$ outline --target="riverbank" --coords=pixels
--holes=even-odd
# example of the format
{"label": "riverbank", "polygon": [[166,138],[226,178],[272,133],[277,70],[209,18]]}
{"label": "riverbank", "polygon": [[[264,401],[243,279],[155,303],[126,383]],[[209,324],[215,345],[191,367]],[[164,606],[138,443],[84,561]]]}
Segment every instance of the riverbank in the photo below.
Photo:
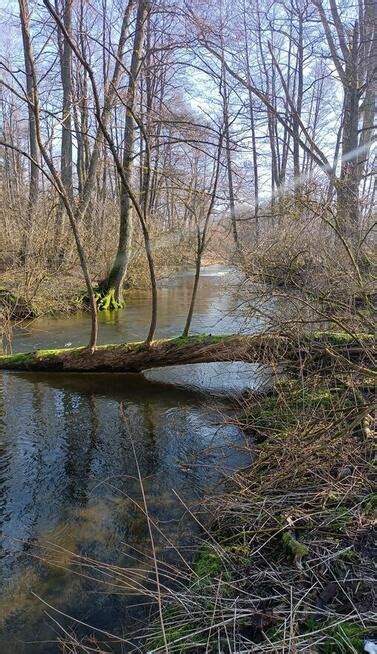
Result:
{"label": "riverbank", "polygon": [[[38,269],[32,273],[19,265],[0,274],[0,313],[15,322],[20,322],[48,315],[59,315],[72,314],[78,311],[89,311],[89,305],[84,281],[81,269],[77,266],[65,267],[58,269]],[[160,253],[157,258],[156,273],[159,286],[162,287],[181,270],[194,270],[195,261],[188,253],[187,247],[180,246],[173,251]],[[130,270],[124,290],[125,303],[136,298],[143,296],[149,298],[151,293],[147,268],[143,259],[138,258],[136,267]],[[215,253],[208,253],[203,262],[203,268],[218,265],[225,265],[225,258]],[[104,275],[104,271],[97,262],[93,274],[93,283],[96,287]]]}
{"label": "riverbank", "polygon": [[[276,383],[273,392],[260,400],[250,395],[238,409],[237,424],[253,436],[248,447],[255,458],[252,466],[231,476],[226,495],[208,500],[205,509],[212,518],[210,528],[204,528],[204,541],[194,560],[190,584],[164,597],[163,635],[160,624],[151,632],[147,649],[153,652],[249,651],[270,653],[307,652],[322,654],[343,654],[362,652],[364,639],[375,637],[374,587],[373,571],[376,500],[374,480],[373,380],[369,366],[347,365],[345,361],[334,358],[331,368],[317,365],[297,375]],[[373,354],[366,345],[367,358]]]}

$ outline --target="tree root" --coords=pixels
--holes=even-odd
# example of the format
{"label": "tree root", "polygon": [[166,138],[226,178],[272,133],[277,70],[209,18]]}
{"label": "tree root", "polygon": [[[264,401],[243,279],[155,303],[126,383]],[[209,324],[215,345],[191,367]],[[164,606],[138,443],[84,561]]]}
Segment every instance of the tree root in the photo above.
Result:
{"label": "tree root", "polygon": [[97,307],[98,311],[109,311],[118,310],[124,308],[124,302],[115,300],[115,289],[111,289],[104,293],[97,291],[95,295],[96,295]]}

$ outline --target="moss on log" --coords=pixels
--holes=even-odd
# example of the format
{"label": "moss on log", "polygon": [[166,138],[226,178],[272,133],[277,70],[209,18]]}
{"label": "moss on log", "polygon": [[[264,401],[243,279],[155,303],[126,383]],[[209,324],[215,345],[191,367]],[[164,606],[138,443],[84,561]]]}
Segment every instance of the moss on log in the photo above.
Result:
{"label": "moss on log", "polygon": [[180,337],[167,340],[157,340],[147,347],[143,342],[98,346],[94,353],[84,347],[53,350],[39,350],[34,352],[0,356],[0,369],[26,370],[71,371],[97,371],[138,372],[149,368],[194,363],[202,363],[218,361],[267,361],[267,357],[272,355],[272,351],[286,344],[286,339],[277,335],[237,336],[221,336],[199,335],[184,338]]}
{"label": "moss on log", "polygon": [[[21,370],[114,372],[139,372],[146,369],[175,365],[215,362],[229,362],[233,361],[254,362],[267,364],[273,361],[302,361],[302,348],[309,353],[312,337],[308,336],[298,342],[292,340],[288,336],[269,332],[251,336],[241,335],[199,335],[154,341],[149,347],[142,342],[98,346],[94,352],[84,347],[52,350],[38,350],[34,352],[0,356],[0,369]],[[353,353],[357,344],[353,339],[346,343],[342,343],[345,352],[351,345]],[[318,344],[318,334],[315,339],[316,347]],[[328,343],[325,338],[323,343]]]}

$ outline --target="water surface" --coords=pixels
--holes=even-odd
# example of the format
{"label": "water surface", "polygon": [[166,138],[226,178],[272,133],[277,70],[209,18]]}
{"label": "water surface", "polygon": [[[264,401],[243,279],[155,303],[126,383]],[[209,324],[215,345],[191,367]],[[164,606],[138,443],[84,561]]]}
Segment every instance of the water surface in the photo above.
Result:
{"label": "water surface", "polygon": [[[235,426],[224,424],[223,417],[230,407],[221,394],[257,384],[256,365],[217,364],[151,371],[145,376],[128,374],[2,373],[0,377],[0,545],[0,651],[9,653],[50,653],[62,651],[57,641],[73,633],[80,640],[93,633],[103,643],[110,639],[102,632],[110,632],[126,640],[145,623],[148,612],[141,587],[149,584],[152,574],[150,537],[143,509],[139,473],[142,478],[152,522],[158,556],[176,562],[175,545],[190,556],[201,533],[177,497],[194,506],[205,494],[220,492],[224,474],[246,462],[242,449],[243,435]],[[259,329],[262,324],[246,323],[241,313],[234,310],[234,299],[228,289],[234,277],[231,271],[214,266],[203,275],[193,329],[198,332],[225,333]],[[89,326],[88,315],[38,320],[15,336],[15,351],[64,346],[68,341],[77,346],[85,341]],[[125,312],[101,317],[100,342],[119,342],[143,338],[148,327],[149,303],[145,296],[131,300]],[[183,327],[193,276],[184,273],[160,290],[159,336],[177,335]],[[117,565],[122,572],[122,583],[117,579],[106,565]],[[111,643],[112,651],[127,651],[127,646],[116,641]],[[73,617],[88,625],[75,624]]]}

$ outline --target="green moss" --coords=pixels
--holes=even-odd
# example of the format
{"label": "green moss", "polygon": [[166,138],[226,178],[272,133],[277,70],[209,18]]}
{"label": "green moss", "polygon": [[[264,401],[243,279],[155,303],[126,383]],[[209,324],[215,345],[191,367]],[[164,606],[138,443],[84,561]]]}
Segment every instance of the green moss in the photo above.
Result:
{"label": "green moss", "polygon": [[282,540],[283,544],[288,551],[296,558],[301,558],[308,555],[308,547],[304,544],[299,542],[292,536],[290,532],[287,531],[282,534]]}
{"label": "green moss", "polygon": [[355,333],[355,335],[351,335],[345,332],[332,332],[330,331],[326,332],[317,331],[309,338],[310,340],[321,341],[325,342],[326,344],[339,345],[349,344],[353,343],[358,340],[363,341],[374,341],[376,337],[372,334],[366,333]]}
{"label": "green moss", "polygon": [[16,367],[20,366],[21,367],[29,363],[35,359],[33,353],[16,353],[18,354],[4,355],[0,355],[0,367],[5,367],[8,365],[12,365],[12,367]]}
{"label": "green moss", "polygon": [[95,296],[97,303],[97,309],[100,311],[110,311],[119,310],[124,308],[124,302],[115,300],[115,289],[111,289],[105,293],[103,293],[99,290],[95,292]]}
{"label": "green moss", "polygon": [[197,576],[202,579],[203,578],[213,577],[219,575],[223,568],[223,564],[219,555],[211,545],[205,544],[200,549],[195,558],[193,566],[194,571]]}
{"label": "green moss", "polygon": [[250,561],[249,554],[249,546],[247,545],[233,544],[235,545],[228,545],[223,548],[225,553],[232,561],[236,566],[244,566],[248,565]]}
{"label": "green moss", "polygon": [[218,335],[199,334],[195,335],[185,336],[181,336],[171,339],[165,342],[170,342],[175,345],[180,346],[186,346],[196,344],[214,344],[223,341],[230,336]]}
{"label": "green moss", "polygon": [[330,630],[326,631],[326,640],[318,646],[318,652],[321,654],[350,654],[353,652],[361,652],[365,636],[368,634],[368,629],[356,623],[347,622],[335,626]]}

